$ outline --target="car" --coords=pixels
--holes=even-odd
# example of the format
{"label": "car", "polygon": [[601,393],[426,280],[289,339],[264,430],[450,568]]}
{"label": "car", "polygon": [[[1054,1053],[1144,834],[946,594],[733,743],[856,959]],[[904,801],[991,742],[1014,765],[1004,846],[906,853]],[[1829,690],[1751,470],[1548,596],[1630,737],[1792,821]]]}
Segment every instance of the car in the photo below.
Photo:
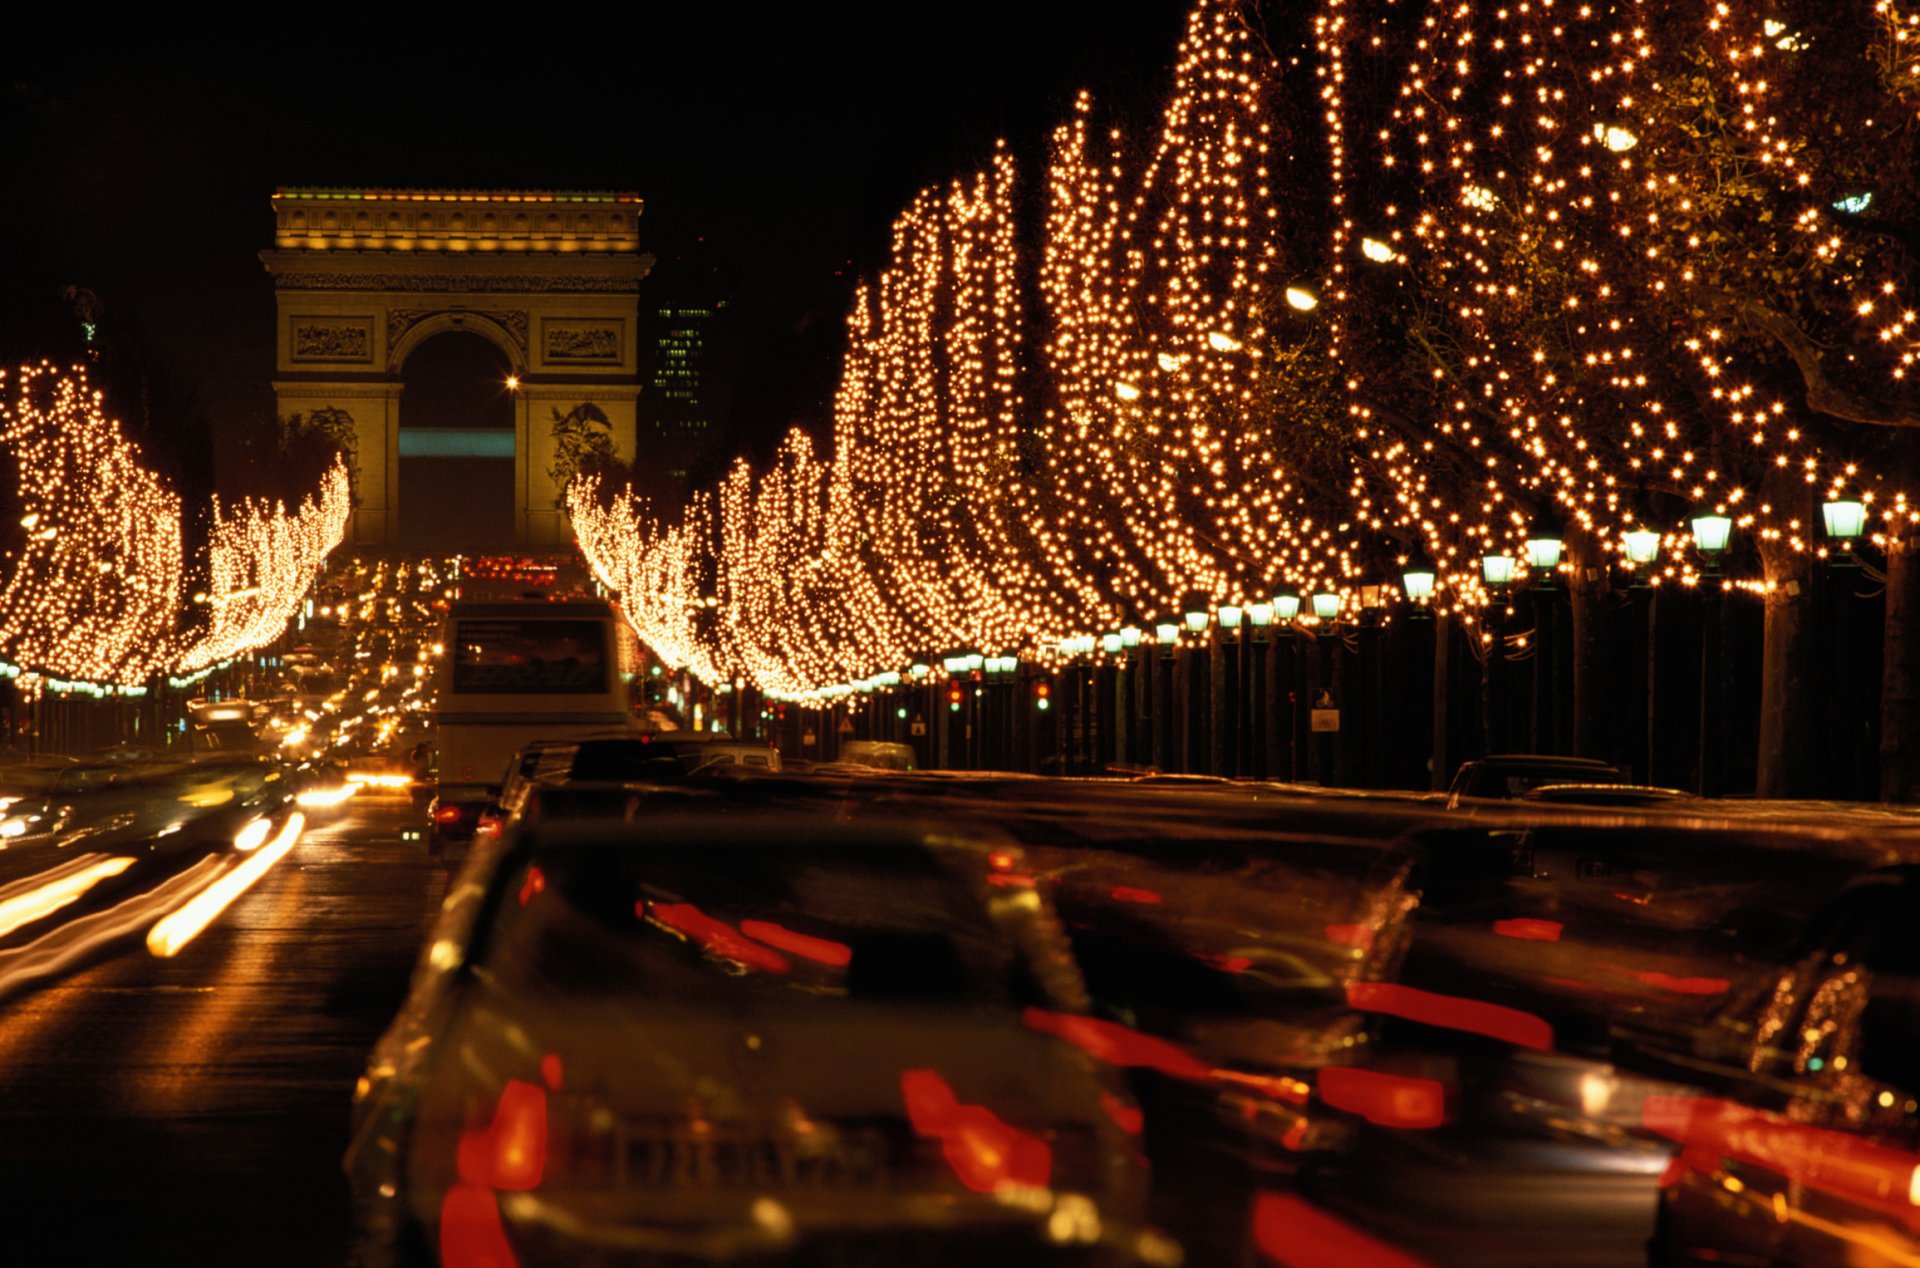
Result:
{"label": "car", "polygon": [[450,846],[463,846],[472,841],[483,817],[493,803],[499,787],[492,785],[455,785],[442,783],[428,805],[427,850],[432,857],[448,855]]}
{"label": "car", "polygon": [[1695,794],[1682,790],[1656,786],[1586,782],[1544,784],[1522,791],[1517,799],[1524,803],[1605,807],[1681,808],[1686,803],[1695,799]]}
{"label": "car", "polygon": [[1497,755],[1463,762],[1448,789],[1448,807],[1455,807],[1464,798],[1513,799],[1534,788],[1554,784],[1626,784],[1629,780],[1618,768],[1596,759],[1555,755]]}
{"label": "car", "polygon": [[1018,852],[939,826],[685,815],[650,816],[643,824],[561,821],[521,827],[477,848],[452,889],[399,1016],[376,1047],[356,1091],[352,1143],[347,1154],[358,1263],[815,1262],[1170,1262],[1163,1242],[1144,1227],[1148,1172],[1130,1133],[1136,1113],[1119,1078],[1060,1035],[1089,1003],[1050,907],[1030,882],[993,883],[1019,874]]}
{"label": "car", "polygon": [[1639,1111],[1645,1129],[1671,1140],[1679,1149],[1664,1179],[1650,1257],[1655,1265],[1730,1263],[1794,1264],[1812,1268],[1920,1263],[1920,938],[1920,868],[1908,866],[1874,872],[1847,889],[1812,923],[1799,955],[1768,986],[1723,1010],[1677,1065],[1701,1086],[1698,1093],[1650,1098]]}
{"label": "car", "polygon": [[911,773],[918,766],[913,748],[906,743],[865,740],[852,740],[842,745],[837,760],[840,762]]}

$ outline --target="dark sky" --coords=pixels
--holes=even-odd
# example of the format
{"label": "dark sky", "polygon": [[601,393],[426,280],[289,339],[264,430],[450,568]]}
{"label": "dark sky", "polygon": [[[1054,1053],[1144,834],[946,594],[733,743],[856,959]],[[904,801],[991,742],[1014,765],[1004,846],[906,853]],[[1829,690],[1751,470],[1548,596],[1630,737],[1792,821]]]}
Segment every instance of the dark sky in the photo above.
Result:
{"label": "dark sky", "polygon": [[871,271],[885,250],[887,222],[921,185],[958,176],[982,161],[1000,134],[1016,146],[1030,197],[1038,192],[1046,135],[1081,86],[1146,115],[1164,95],[1186,6],[1182,1],[987,0],[957,5],[530,5],[498,24],[440,6],[322,9],[298,27],[193,25],[174,18],[105,22],[103,11],[75,6],[87,25],[9,28],[0,151],[9,165],[0,199],[2,285],[57,279],[92,287],[118,316],[134,320],[194,379],[220,428],[271,417],[272,291],[255,255],[270,239],[269,195],[276,185],[633,188],[645,198],[645,245],[664,260],[698,249],[719,272],[736,305],[729,362],[740,369],[734,441],[744,445],[824,407],[853,271]]}

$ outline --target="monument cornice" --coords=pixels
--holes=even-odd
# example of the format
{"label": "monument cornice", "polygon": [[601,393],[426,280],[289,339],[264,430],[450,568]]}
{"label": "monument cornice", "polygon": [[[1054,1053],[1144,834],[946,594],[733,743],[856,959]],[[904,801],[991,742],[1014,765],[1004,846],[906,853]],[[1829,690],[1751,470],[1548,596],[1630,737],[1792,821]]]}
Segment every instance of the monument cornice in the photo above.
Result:
{"label": "monument cornice", "polygon": [[584,254],[525,256],[490,253],[449,255],[385,251],[311,251],[274,249],[260,252],[260,259],[280,290],[365,291],[485,295],[511,293],[635,293],[654,262],[651,254],[590,255]]}

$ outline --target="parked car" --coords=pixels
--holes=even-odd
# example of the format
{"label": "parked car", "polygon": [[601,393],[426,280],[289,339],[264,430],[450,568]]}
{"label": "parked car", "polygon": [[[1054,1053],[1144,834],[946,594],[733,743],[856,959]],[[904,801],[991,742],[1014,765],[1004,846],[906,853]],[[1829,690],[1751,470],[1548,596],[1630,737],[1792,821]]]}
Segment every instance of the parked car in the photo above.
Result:
{"label": "parked car", "polygon": [[741,1262],[790,1254],[808,1262],[979,1263],[985,1261],[1133,1262],[1157,1241],[1143,1227],[1147,1173],[1127,1130],[1135,1114],[1118,1077],[1054,1032],[1087,1009],[1086,994],[1049,907],[1033,887],[991,883],[1018,866],[1017,853],[962,839],[957,832],[812,820],[665,816],[637,825],[566,821],[521,828],[477,848],[450,895],[399,1016],[377,1045],[357,1092],[353,1140],[345,1161],[354,1196],[358,1263]]}
{"label": "parked car", "polygon": [[906,743],[864,740],[853,740],[842,745],[838,757],[839,762],[875,767],[890,770],[909,772],[916,769],[916,758],[913,748]]}
{"label": "parked car", "polygon": [[1551,784],[1626,784],[1628,777],[1615,767],[1595,759],[1553,755],[1499,755],[1463,762],[1448,789],[1448,807],[1456,806],[1462,798],[1514,799],[1532,789]]}
{"label": "parked car", "polygon": [[1703,1086],[1700,1094],[1650,1098],[1641,1109],[1642,1124],[1680,1147],[1663,1181],[1657,1230],[1650,1249],[1654,1264],[1739,1263],[1853,1267],[1920,1263],[1920,938],[1920,869],[1904,867],[1872,874],[1845,892],[1813,923],[1802,954],[1766,989],[1720,1012],[1682,1067]]}

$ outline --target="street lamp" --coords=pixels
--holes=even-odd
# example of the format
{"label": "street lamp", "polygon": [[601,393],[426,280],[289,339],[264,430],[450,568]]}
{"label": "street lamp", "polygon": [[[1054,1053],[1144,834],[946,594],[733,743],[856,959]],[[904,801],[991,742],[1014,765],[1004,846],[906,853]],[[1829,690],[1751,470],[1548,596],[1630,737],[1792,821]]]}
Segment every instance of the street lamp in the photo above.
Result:
{"label": "street lamp", "polygon": [[1705,514],[1693,518],[1691,524],[1693,539],[1698,550],[1712,563],[1717,563],[1718,559],[1728,548],[1733,522],[1730,517],[1716,514]]}
{"label": "street lamp", "polygon": [[1240,626],[1244,613],[1242,606],[1231,604],[1223,604],[1218,607],[1217,612],[1221,626],[1226,630],[1237,630]]}
{"label": "street lamp", "polygon": [[1271,597],[1275,617],[1281,624],[1289,624],[1298,618],[1301,606],[1301,596],[1288,586],[1275,589]]}
{"label": "street lamp", "polygon": [[1101,649],[1108,655],[1118,654],[1125,645],[1121,635],[1117,633],[1108,633],[1101,636]]}
{"label": "street lamp", "polygon": [[1176,621],[1162,621],[1155,624],[1155,636],[1158,643],[1164,646],[1169,646],[1176,642],[1179,636],[1181,627]]}
{"label": "street lamp", "polygon": [[1538,571],[1549,572],[1557,568],[1562,554],[1562,539],[1556,535],[1544,533],[1529,539],[1526,543],[1528,558],[1530,567]]}
{"label": "street lamp", "polygon": [[1208,599],[1204,592],[1190,592],[1186,597],[1184,605],[1184,620],[1186,629],[1197,634],[1207,630],[1210,619]]}
{"label": "street lamp", "polygon": [[1850,543],[1859,539],[1865,532],[1867,513],[1865,504],[1858,500],[1847,498],[1837,498],[1824,502],[1822,507],[1824,523],[1828,535],[1839,541]]}
{"label": "street lamp", "polygon": [[1624,549],[1629,564],[1635,567],[1652,563],[1657,556],[1660,543],[1660,535],[1652,530],[1641,528],[1627,532],[1624,536]]}
{"label": "street lamp", "polygon": [[1490,588],[1499,588],[1511,583],[1515,575],[1516,562],[1512,556],[1506,554],[1490,553],[1482,556],[1481,563],[1484,583]]}
{"label": "street lamp", "polygon": [[1142,630],[1137,626],[1129,625],[1124,627],[1118,632],[1123,647],[1129,649],[1138,647],[1142,639]]}
{"label": "street lamp", "polygon": [[1324,622],[1330,622],[1337,618],[1340,610],[1341,600],[1338,593],[1327,590],[1320,590],[1313,594],[1311,600],[1314,616]]}
{"label": "street lamp", "polygon": [[1252,627],[1259,629],[1264,629],[1272,624],[1275,616],[1275,606],[1271,603],[1255,602],[1248,605],[1246,609],[1247,618]]}
{"label": "street lamp", "polygon": [[1437,574],[1432,564],[1423,559],[1411,560],[1403,569],[1401,579],[1404,592],[1409,600],[1417,604],[1424,604],[1432,598],[1437,580]]}

